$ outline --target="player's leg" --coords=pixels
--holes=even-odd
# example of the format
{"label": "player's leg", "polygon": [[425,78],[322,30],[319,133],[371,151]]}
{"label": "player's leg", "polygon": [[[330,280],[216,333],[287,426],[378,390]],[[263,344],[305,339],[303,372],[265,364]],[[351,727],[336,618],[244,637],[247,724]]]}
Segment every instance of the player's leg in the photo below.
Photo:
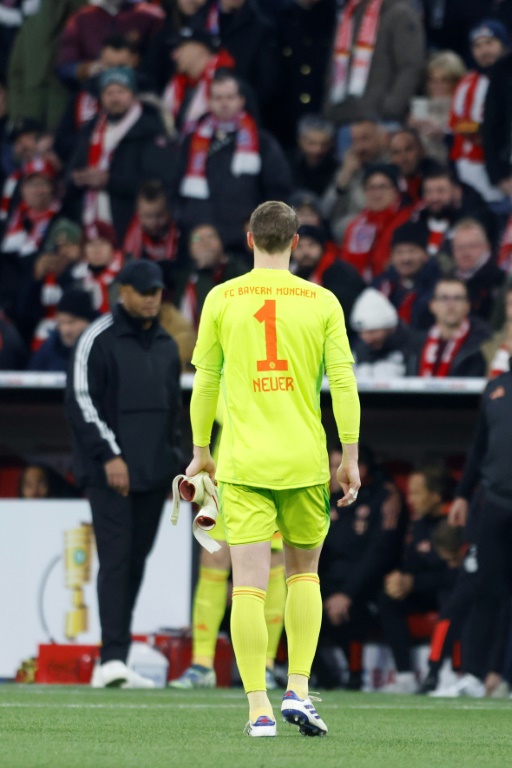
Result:
{"label": "player's leg", "polygon": [[318,565],[323,542],[328,531],[330,509],[328,487],[322,486],[278,492],[278,523],[284,539],[284,559],[288,591],[285,609],[285,628],[287,633],[289,661],[288,688],[283,699],[282,710],[284,718],[297,724],[304,735],[322,735],[327,733],[327,727],[317,713],[309,697],[309,677],[318,642],[322,618],[322,602],[318,572]]}
{"label": "player's leg", "polygon": [[249,735],[275,735],[276,729],[272,708],[266,692],[266,658],[268,643],[268,633],[265,618],[265,602],[269,576],[271,555],[270,541],[275,530],[276,511],[271,493],[263,490],[220,483],[219,500],[225,523],[231,554],[233,578],[233,595],[231,617],[231,635],[237,663],[249,704]]}
{"label": "player's leg", "polygon": [[266,670],[267,689],[275,689],[278,685],[273,673],[275,660],[284,625],[284,612],[287,590],[284,570],[283,547],[283,542],[280,534],[276,534],[273,538],[271,544],[271,566],[265,605],[265,613],[268,635],[268,640],[266,664]]}
{"label": "player's leg", "polygon": [[212,554],[201,548],[199,573],[199,577],[194,596],[192,623],[192,664],[180,677],[170,683],[170,687],[185,689],[215,687],[216,681],[214,666],[215,652],[219,628],[226,609],[227,585],[231,564],[228,545],[222,539],[225,535],[222,523],[218,521],[214,530],[216,533],[215,538],[221,545],[221,550]]}

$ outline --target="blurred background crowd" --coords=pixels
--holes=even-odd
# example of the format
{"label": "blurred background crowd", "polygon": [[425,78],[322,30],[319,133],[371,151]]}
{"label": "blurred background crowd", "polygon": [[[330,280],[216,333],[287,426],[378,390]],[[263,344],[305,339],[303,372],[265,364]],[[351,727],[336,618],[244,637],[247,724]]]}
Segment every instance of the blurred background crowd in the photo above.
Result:
{"label": "blurred background crowd", "polygon": [[[245,233],[253,207],[269,199],[285,200],[298,210],[301,238],[292,260],[292,272],[334,292],[344,308],[358,378],[380,380],[401,377],[493,377],[509,369],[512,335],[512,0],[160,0],[0,0],[0,370],[66,371],[72,347],[87,325],[117,302],[116,277],[127,261],[145,258],[159,263],[165,282],[161,323],[178,342],[183,370],[188,372],[204,299],[211,287],[252,269]],[[416,690],[410,651],[413,640],[429,638],[434,625],[410,625],[411,614],[437,618],[426,689],[434,690],[444,657],[488,680],[489,691],[499,689],[503,669],[492,663],[504,653],[465,662],[458,651],[472,586],[459,585],[460,565],[471,557],[471,542],[445,520],[461,468],[427,464],[406,473],[379,465],[369,448],[360,455],[363,486],[357,504],[338,515],[333,487],[332,524],[323,559],[325,618],[316,673],[321,684],[361,687],[362,645],[372,634],[376,612],[399,674],[399,691]],[[74,495],[76,489],[40,465],[26,467],[16,490],[24,499]],[[336,647],[344,648],[350,675],[337,668]],[[457,610],[449,606],[457,584]]]}

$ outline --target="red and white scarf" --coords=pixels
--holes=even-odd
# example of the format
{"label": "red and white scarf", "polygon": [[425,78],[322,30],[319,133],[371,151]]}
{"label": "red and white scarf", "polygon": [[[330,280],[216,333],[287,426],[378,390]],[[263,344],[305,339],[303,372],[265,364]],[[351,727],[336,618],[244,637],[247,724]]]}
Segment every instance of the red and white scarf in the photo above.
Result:
{"label": "red and white scarf", "polygon": [[259,152],[259,140],[256,122],[248,113],[243,112],[231,123],[221,123],[212,115],[208,115],[199,125],[191,138],[187,170],[180,187],[181,196],[199,199],[207,199],[209,195],[209,189],[206,174],[206,166],[211,140],[218,129],[226,133],[236,132],[236,145],[232,160],[231,169],[232,175],[236,177],[243,175],[258,175],[261,169],[261,158]]}
{"label": "red and white scarf", "polygon": [[509,349],[505,345],[501,345],[493,357],[490,367],[489,378],[492,379],[505,372],[509,372],[510,368],[510,358],[511,354]]}
{"label": "red and white scarf", "polygon": [[335,41],[334,64],[330,97],[331,102],[335,104],[342,102],[347,96],[361,97],[365,91],[375,48],[379,24],[380,13],[383,0],[371,0],[364,11],[359,27],[354,46],[354,24],[353,19],[355,12],[362,0],[350,0],[339,18]]}
{"label": "red and white scarf", "polygon": [[185,75],[179,73],[174,75],[169,82],[163,96],[164,110],[176,121],[181,109],[188,89],[195,89],[182,121],[182,127],[181,132],[186,135],[194,130],[201,117],[207,113],[210,88],[215,72],[222,68],[234,69],[235,61],[227,51],[221,50],[218,54],[212,57],[198,81],[193,81]]}
{"label": "red and white scarf", "polygon": [[436,219],[432,217],[427,219],[428,237],[427,250],[430,256],[436,255],[439,251],[445,240],[448,231],[450,227],[449,221],[445,219]]}
{"label": "red and white scarf", "polygon": [[75,126],[78,130],[85,123],[94,118],[98,114],[99,108],[99,104],[98,99],[86,91],[82,91],[77,96],[75,102],[74,116],[75,120]]}
{"label": "red and white scarf", "polygon": [[81,283],[81,287],[85,290],[91,293],[93,307],[103,315],[111,310],[110,304],[109,289],[124,265],[124,257],[121,251],[116,251],[113,256],[112,261],[101,271],[92,271],[86,262],[80,262],[73,270],[73,278]]}
{"label": "red and white scarf", "polygon": [[11,208],[14,195],[22,176],[22,170],[16,170],[9,175],[4,183],[2,191],[2,196],[0,204],[0,221],[4,221],[8,218]]}
{"label": "red and white scarf", "polygon": [[61,206],[56,200],[46,211],[35,211],[31,209],[23,202],[18,205],[11,215],[1,247],[2,252],[16,253],[20,257],[26,257],[38,251],[49,226]]}
{"label": "red and white scarf", "polygon": [[45,276],[41,289],[41,303],[43,307],[43,318],[38,324],[35,330],[31,343],[31,350],[34,352],[38,350],[48,338],[51,332],[55,329],[56,325],[57,305],[63,294],[63,290],[57,281],[57,277],[53,272]]}
{"label": "red and white scarf", "polygon": [[440,328],[436,324],[429,332],[421,354],[419,376],[424,377],[444,377],[448,376],[453,362],[467,338],[470,332],[470,323],[468,319],[465,319],[454,337],[446,342],[444,349],[438,361],[441,340]]}
{"label": "red and white scarf", "polygon": [[483,114],[485,99],[489,84],[489,79],[483,74],[474,71],[468,73],[458,84],[453,97],[449,121],[449,125],[454,135],[454,140],[451,152],[451,159],[455,161],[465,159],[480,163],[484,163],[484,153],[480,138],[480,127],[483,120]]}
{"label": "red and white scarf", "polygon": [[174,222],[170,220],[165,236],[155,239],[143,230],[137,213],[132,220],[124,240],[123,251],[126,254],[130,254],[134,259],[146,258],[156,262],[164,260],[173,261],[177,258],[179,234],[178,230]]}
{"label": "red and white scarf", "polygon": [[[108,170],[111,164],[112,158],[118,146],[142,115],[142,105],[136,101],[119,123],[109,125],[107,115],[102,112],[97,119],[90,141],[88,156],[88,166],[95,169]],[[86,191],[83,212],[83,224],[87,226],[92,224],[96,221],[106,221],[111,224],[111,218],[104,214],[104,206],[101,206],[101,202],[106,203],[104,198],[102,202],[102,195],[108,201],[108,194],[101,190],[91,190]]]}

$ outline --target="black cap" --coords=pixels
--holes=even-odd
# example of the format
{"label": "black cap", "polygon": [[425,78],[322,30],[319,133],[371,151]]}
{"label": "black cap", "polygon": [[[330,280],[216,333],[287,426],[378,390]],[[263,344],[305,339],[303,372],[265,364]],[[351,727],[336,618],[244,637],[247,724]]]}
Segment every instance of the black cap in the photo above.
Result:
{"label": "black cap", "polygon": [[42,127],[40,123],[30,118],[24,118],[19,120],[13,121],[8,124],[7,133],[8,140],[12,142],[16,141],[21,135],[31,133],[39,133],[42,131]]}
{"label": "black cap", "polygon": [[386,176],[397,190],[400,191],[400,173],[398,167],[394,165],[385,163],[377,163],[368,165],[364,168],[363,183],[365,187],[369,179],[374,175],[378,174]]}
{"label": "black cap", "polygon": [[325,246],[326,240],[326,236],[324,231],[322,227],[311,225],[303,225],[298,228],[298,233],[301,238],[309,238],[320,244],[323,249]]}
{"label": "black cap", "polygon": [[158,264],[144,259],[140,260],[132,261],[125,266],[118,277],[118,282],[122,285],[130,285],[139,293],[145,293],[152,290],[164,287],[162,272]]}
{"label": "black cap", "polygon": [[92,302],[92,297],[90,292],[85,290],[72,288],[66,291],[58,302],[57,309],[58,312],[66,313],[76,317],[85,319],[91,322],[99,316],[98,312],[94,310]]}
{"label": "black cap", "polygon": [[208,31],[208,30],[199,28],[195,29],[187,27],[183,27],[178,34],[173,37],[171,45],[174,49],[189,42],[193,42],[201,44],[212,52],[218,51],[220,44],[219,38]]}
{"label": "black cap", "polygon": [[401,244],[413,244],[426,251],[428,247],[428,230],[420,224],[409,221],[395,229],[392,238],[391,247]]}

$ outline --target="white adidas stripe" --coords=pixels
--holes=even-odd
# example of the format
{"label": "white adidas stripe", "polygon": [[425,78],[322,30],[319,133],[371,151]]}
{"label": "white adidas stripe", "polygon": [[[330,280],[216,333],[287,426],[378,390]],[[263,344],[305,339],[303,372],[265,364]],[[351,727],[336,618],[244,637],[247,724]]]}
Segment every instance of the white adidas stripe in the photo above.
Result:
{"label": "white adidas stripe", "polygon": [[91,349],[95,340],[99,335],[113,324],[113,318],[110,313],[96,320],[81,336],[76,349],[74,367],[74,391],[76,399],[86,422],[95,424],[102,438],[107,441],[114,454],[121,455],[121,450],[112,431],[100,418],[98,412],[93,403],[89,392],[87,364]]}

